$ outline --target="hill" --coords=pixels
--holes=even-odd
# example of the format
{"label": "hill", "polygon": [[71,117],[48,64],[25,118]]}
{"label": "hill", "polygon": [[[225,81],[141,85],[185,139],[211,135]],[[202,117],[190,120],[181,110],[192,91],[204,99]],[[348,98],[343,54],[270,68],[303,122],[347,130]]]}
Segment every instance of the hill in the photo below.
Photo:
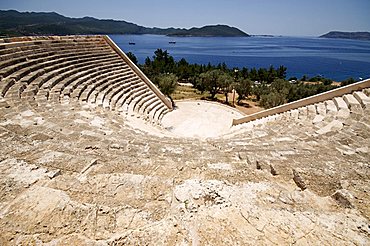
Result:
{"label": "hill", "polygon": [[365,40],[370,40],[370,32],[346,32],[332,31],[328,33],[320,36],[320,38],[335,38],[346,39]]}
{"label": "hill", "polygon": [[164,29],[160,28],[148,28],[124,21],[120,21],[108,19],[102,20],[90,17],[78,18],[69,18],[54,12],[41,13],[35,12],[20,12],[13,10],[4,11],[0,9],[0,36],[18,36],[41,35],[70,35],[93,34],[153,34],[166,35],[189,36],[249,36],[249,35],[234,27],[223,25],[206,26],[201,28],[182,29],[178,28],[168,28]]}
{"label": "hill", "polygon": [[234,27],[230,27],[226,25],[213,25],[211,26],[206,26],[199,28],[190,28],[192,29],[178,31],[168,35],[171,36],[226,36],[231,37],[235,36],[236,37],[245,36],[249,36],[249,35]]}

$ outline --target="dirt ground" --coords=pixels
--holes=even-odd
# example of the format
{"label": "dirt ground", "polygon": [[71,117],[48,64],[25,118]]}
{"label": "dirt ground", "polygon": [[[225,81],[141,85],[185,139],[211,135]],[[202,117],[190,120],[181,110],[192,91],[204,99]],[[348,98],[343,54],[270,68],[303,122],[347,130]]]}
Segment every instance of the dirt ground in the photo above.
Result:
{"label": "dirt ground", "polygon": [[[201,93],[199,91],[187,84],[183,84],[178,86],[172,97],[175,100],[199,100],[203,99],[206,100],[206,98],[210,95],[207,92]],[[233,93],[229,93],[228,96],[230,104],[231,105],[233,105],[233,99],[235,99],[235,107],[233,107],[245,115],[253,114],[258,112],[264,110],[264,108],[258,106],[256,102],[249,98],[241,101],[240,105],[237,105],[236,103],[238,96],[236,93],[233,97]],[[220,103],[224,104],[225,100],[225,96],[221,94],[217,94],[216,97],[216,101],[220,102]]]}

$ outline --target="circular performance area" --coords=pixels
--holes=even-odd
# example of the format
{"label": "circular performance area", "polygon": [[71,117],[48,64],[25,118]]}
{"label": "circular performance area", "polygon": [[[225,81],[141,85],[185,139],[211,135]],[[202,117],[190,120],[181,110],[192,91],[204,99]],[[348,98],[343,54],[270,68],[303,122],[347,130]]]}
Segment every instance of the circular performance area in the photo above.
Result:
{"label": "circular performance area", "polygon": [[233,108],[217,103],[202,101],[176,101],[176,107],[173,111],[166,114],[163,118],[161,123],[164,128],[179,137],[183,137],[202,138],[200,139],[217,137],[230,132],[232,124],[232,120],[243,116],[243,114]]}

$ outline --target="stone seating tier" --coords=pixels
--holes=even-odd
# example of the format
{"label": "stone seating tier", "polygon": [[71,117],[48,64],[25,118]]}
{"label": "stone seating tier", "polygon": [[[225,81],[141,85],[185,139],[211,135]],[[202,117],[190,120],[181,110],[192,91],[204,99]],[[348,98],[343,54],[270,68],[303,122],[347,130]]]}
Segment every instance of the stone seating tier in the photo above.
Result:
{"label": "stone seating tier", "polygon": [[[138,69],[127,60],[120,50],[115,47],[103,36],[67,36],[63,37],[32,37],[16,38],[0,40],[0,93],[1,97],[11,99],[23,98],[27,100],[36,99],[38,105],[50,100],[61,103],[67,95],[68,100],[78,100],[82,102],[96,103],[108,109],[119,109],[116,105],[110,106],[112,102],[120,101],[119,107],[129,108],[125,103],[135,102],[130,108],[135,108],[136,103],[142,101],[144,97],[133,100],[135,96],[139,96],[152,90],[153,86],[150,82],[142,81],[143,74],[137,75]],[[162,95],[157,91],[153,94]],[[144,90],[141,94],[139,90]],[[165,100],[161,98],[161,103]],[[139,110],[134,112],[139,114]],[[129,98],[128,102],[124,101]]]}
{"label": "stone seating tier", "polygon": [[[91,58],[94,64],[89,64],[89,60],[68,60],[42,68],[36,68],[24,76],[14,77],[13,83],[5,90],[4,82],[8,82],[7,77],[0,80],[0,86],[5,93],[0,98],[0,245],[52,244],[57,245],[135,245],[139,244],[162,245],[236,245],[310,245],[319,243],[325,245],[368,245],[370,210],[370,170],[368,165],[370,158],[370,89],[361,89],[232,127],[228,134],[212,139],[182,138],[171,135],[165,129],[154,127],[158,132],[149,132],[133,124],[132,112],[154,122],[160,121],[170,110],[131,64],[112,51],[107,52],[108,59]],[[24,47],[56,43],[67,45],[84,42],[94,46],[107,45],[106,40],[99,36],[91,37],[37,37],[0,40],[0,45],[9,45],[7,49]]]}

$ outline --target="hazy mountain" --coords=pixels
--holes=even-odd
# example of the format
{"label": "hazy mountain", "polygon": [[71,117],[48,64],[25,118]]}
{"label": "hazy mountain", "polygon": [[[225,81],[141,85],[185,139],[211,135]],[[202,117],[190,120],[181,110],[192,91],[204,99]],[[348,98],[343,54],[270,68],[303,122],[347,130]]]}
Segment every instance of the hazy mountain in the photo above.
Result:
{"label": "hazy mountain", "polygon": [[346,32],[332,31],[328,33],[320,36],[320,38],[336,38],[347,39],[366,40],[370,40],[370,32]]}
{"label": "hazy mountain", "polygon": [[230,27],[226,25],[214,25],[210,26],[206,26],[199,28],[194,28],[177,31],[168,35],[172,36],[227,36],[231,37],[236,36],[249,36],[249,35],[234,27]]}
{"label": "hazy mountain", "polygon": [[72,18],[66,17],[54,12],[49,12],[45,13],[41,12],[20,12],[13,10],[4,11],[0,9],[0,35],[5,36],[47,35],[65,35],[88,34],[158,34],[165,35],[188,36],[249,36],[249,35],[234,27],[230,27],[225,25],[219,25],[207,26],[199,28],[182,29],[178,28],[168,28],[164,29],[160,28],[148,28],[124,21],[119,21],[107,19],[102,20],[90,17],[78,18]]}

